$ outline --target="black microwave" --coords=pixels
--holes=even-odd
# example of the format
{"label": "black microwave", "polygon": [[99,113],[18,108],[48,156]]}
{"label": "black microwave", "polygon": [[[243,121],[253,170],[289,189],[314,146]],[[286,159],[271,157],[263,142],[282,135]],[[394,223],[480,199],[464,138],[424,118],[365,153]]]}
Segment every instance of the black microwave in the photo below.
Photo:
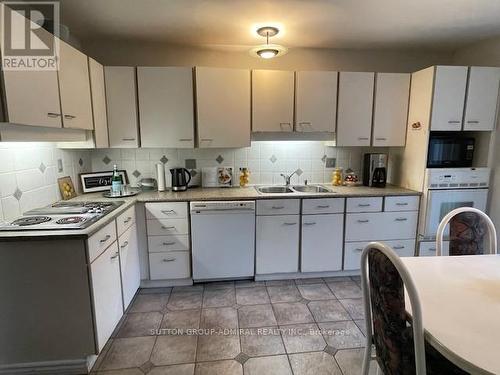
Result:
{"label": "black microwave", "polygon": [[427,168],[454,168],[471,167],[472,165],[475,146],[475,139],[471,137],[466,137],[459,133],[431,133],[429,143],[427,162]]}

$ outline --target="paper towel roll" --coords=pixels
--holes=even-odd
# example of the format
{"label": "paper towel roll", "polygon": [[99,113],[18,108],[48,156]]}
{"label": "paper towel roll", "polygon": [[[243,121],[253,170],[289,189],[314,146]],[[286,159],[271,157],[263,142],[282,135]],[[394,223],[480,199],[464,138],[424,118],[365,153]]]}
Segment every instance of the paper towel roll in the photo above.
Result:
{"label": "paper towel roll", "polygon": [[164,165],[161,163],[157,163],[159,164],[156,164],[157,177],[158,187],[158,191],[165,191],[166,189],[165,172]]}

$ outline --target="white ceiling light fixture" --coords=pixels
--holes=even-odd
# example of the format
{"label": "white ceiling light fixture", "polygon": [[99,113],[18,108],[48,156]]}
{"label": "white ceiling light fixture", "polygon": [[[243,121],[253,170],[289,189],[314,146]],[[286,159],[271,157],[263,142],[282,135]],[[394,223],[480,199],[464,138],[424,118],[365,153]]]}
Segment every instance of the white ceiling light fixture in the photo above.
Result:
{"label": "white ceiling light fixture", "polygon": [[269,44],[269,38],[274,36],[279,33],[279,28],[272,26],[267,26],[263,27],[259,27],[256,31],[259,35],[266,38],[266,44],[259,45],[253,48],[249,51],[251,56],[258,57],[265,59],[269,59],[281,56],[287,53],[287,48],[283,46],[276,44]]}

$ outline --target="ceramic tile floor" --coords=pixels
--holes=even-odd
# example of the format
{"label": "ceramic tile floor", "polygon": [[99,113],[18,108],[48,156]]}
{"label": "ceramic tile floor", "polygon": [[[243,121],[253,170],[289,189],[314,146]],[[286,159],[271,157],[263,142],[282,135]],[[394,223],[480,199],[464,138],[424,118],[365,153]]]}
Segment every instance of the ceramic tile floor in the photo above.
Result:
{"label": "ceramic tile floor", "polygon": [[[262,374],[285,375],[322,374],[345,375],[359,375],[365,343],[363,310],[359,277],[338,277],[334,278],[258,282],[246,281],[209,283],[187,287],[141,289],[92,370],[92,374],[113,375],[213,375],[258,375]],[[376,373],[374,363],[371,370]]]}

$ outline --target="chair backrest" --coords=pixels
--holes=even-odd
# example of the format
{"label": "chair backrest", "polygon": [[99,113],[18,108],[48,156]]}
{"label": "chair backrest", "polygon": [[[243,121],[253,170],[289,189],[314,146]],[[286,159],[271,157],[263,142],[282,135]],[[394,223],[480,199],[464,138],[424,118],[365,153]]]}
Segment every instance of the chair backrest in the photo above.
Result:
{"label": "chair backrest", "polygon": [[[425,345],[421,306],[416,288],[405,266],[397,254],[389,247],[381,243],[373,242],[366,246],[362,254],[361,263],[362,282],[365,310],[367,342],[375,344],[378,363],[385,375],[426,374]],[[412,316],[412,328],[407,326],[404,290],[405,286],[408,294],[411,306]]]}
{"label": "chair backrest", "polygon": [[[490,218],[483,212],[475,208],[467,207],[462,207],[454,210],[447,214],[442,220],[438,228],[436,239],[436,255],[442,255],[444,231],[449,223],[450,227],[450,244],[449,255],[470,255],[495,254],[497,251],[497,237],[494,225]],[[488,233],[489,245],[487,252],[484,248],[484,240],[487,232]]]}

